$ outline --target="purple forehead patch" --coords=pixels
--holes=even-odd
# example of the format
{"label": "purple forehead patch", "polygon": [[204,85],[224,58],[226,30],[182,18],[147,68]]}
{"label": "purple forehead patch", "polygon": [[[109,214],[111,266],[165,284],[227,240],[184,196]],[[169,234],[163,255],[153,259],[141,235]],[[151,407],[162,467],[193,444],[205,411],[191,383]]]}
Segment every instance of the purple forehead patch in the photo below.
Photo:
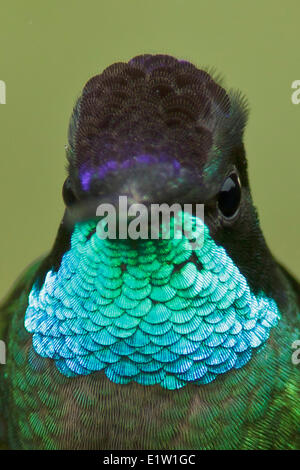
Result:
{"label": "purple forehead patch", "polygon": [[113,160],[109,161],[103,165],[98,169],[98,175],[99,179],[103,179],[108,172],[111,172],[117,169],[118,169],[119,166],[117,162]]}
{"label": "purple forehead patch", "polygon": [[91,182],[93,175],[97,176],[100,180],[104,178],[108,173],[111,173],[119,169],[124,169],[136,167],[143,165],[147,165],[148,167],[153,164],[166,163],[172,165],[176,173],[178,172],[181,166],[179,162],[175,159],[171,158],[167,156],[162,156],[158,157],[153,155],[142,154],[131,158],[121,162],[117,162],[116,160],[110,160],[102,165],[97,169],[89,169],[85,166],[81,167],[79,172],[81,185],[84,191],[89,191]]}
{"label": "purple forehead patch", "polygon": [[80,173],[80,180],[82,188],[84,191],[88,191],[90,186],[90,182],[94,171],[85,169],[82,168],[79,173]]}

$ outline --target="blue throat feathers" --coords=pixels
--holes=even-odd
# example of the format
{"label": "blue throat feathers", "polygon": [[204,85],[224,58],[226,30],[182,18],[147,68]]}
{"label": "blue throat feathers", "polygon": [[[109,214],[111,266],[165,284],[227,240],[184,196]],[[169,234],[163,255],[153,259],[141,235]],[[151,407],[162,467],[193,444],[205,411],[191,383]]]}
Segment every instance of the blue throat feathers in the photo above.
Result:
{"label": "blue throat feathers", "polygon": [[70,250],[64,254],[58,272],[49,271],[40,290],[34,284],[29,297],[29,303],[25,317],[25,327],[33,336],[33,346],[37,354],[54,360],[59,371],[67,377],[90,374],[96,371],[104,371],[109,380],[119,384],[126,384],[133,381],[143,385],[159,384],[166,389],[178,389],[189,383],[200,385],[210,383],[220,374],[243,367],[251,358],[254,350],[260,348],[268,339],[271,328],[276,325],[280,316],[276,303],[262,292],[255,296],[250,289],[245,278],[222,247],[215,244],[202,220],[189,215],[189,223],[197,239],[204,241],[194,248],[192,238],[185,234],[180,238],[154,240],[142,240],[135,246],[123,240],[101,240],[95,231],[97,221],[76,224],[72,236]]}

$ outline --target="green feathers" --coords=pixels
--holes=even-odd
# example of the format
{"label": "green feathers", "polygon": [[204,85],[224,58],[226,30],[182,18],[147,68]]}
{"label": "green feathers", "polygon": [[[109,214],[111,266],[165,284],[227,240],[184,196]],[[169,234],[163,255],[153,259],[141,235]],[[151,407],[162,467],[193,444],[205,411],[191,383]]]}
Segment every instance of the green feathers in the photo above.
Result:
{"label": "green feathers", "polygon": [[[262,293],[257,297],[252,293],[245,279],[223,249],[215,244],[202,220],[185,214],[186,221],[192,230],[180,238],[174,229],[183,215],[179,214],[173,220],[172,239],[140,241],[132,245],[131,241],[101,240],[96,233],[96,222],[78,224],[73,232],[70,250],[64,255],[58,272],[48,272],[41,290],[34,286],[29,297],[29,304],[25,317],[25,327],[33,336],[33,345],[36,352],[43,357],[54,359],[60,372],[67,376],[86,375],[103,369],[108,379],[120,384],[126,384],[133,381],[145,385],[159,384],[166,389],[181,388],[189,382],[202,385],[212,382],[218,375],[243,366],[252,358],[252,351],[260,347],[269,338],[270,330],[277,322],[279,314],[276,304]],[[196,246],[191,245],[192,236],[197,240]]]}

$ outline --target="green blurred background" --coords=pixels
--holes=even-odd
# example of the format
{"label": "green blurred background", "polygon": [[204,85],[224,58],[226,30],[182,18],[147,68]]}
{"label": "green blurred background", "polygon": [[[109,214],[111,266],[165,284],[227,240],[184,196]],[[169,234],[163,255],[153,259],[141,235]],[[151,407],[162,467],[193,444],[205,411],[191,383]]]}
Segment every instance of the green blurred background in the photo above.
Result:
{"label": "green blurred background", "polygon": [[225,77],[227,85],[241,89],[248,97],[251,110],[250,119],[246,134],[246,144],[254,201],[258,208],[265,236],[274,254],[300,278],[300,239],[299,194],[300,158],[299,143],[300,106],[291,103],[291,83],[300,78],[299,43],[300,0],[275,1],[191,0],[92,0],[12,1],[2,0],[0,7],[0,79],[7,83],[7,103],[0,106],[0,199],[1,203],[0,260],[0,299],[27,264],[51,247],[63,212],[61,189],[65,176],[65,146],[69,116],[76,98],[86,81],[112,63],[118,61],[126,61],[135,55],[143,53],[166,53],[190,60],[199,66],[214,66]]}

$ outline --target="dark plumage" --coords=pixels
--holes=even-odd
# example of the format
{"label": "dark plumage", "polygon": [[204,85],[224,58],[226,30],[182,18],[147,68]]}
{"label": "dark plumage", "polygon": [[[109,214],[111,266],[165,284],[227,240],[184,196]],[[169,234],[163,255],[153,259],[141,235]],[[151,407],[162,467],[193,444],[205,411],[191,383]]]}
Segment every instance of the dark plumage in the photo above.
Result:
{"label": "dark plumage", "polygon": [[[76,195],[80,196],[85,189],[81,186],[88,185],[88,189],[98,195],[99,191],[106,193],[112,190],[110,178],[103,186],[103,176],[99,177],[99,169],[112,162],[120,166],[126,162],[131,165],[134,156],[149,154],[161,160],[175,159],[199,177],[204,169],[209,174],[209,167],[219,163],[242,145],[242,135],[246,120],[247,111],[244,99],[238,94],[228,95],[223,88],[216,83],[207,72],[198,69],[189,62],[181,61],[169,56],[137,56],[127,63],[116,63],[109,67],[101,74],[90,79],[84,88],[81,96],[77,102],[70,122],[68,155],[70,176]],[[94,169],[94,176],[89,183],[79,181],[87,171],[90,177]],[[218,153],[221,147],[224,156],[221,160]]]}

